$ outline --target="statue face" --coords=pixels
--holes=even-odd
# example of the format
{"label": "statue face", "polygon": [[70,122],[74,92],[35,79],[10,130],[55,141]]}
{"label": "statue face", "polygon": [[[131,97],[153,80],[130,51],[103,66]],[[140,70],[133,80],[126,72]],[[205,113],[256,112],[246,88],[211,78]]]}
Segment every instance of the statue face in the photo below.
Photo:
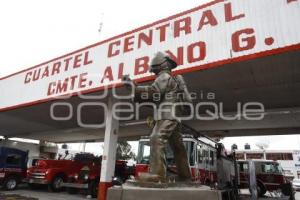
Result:
{"label": "statue face", "polygon": [[158,75],[161,70],[158,66],[157,68],[151,69],[151,73],[152,72],[156,75]]}
{"label": "statue face", "polygon": [[157,65],[151,65],[150,68],[150,72],[152,72],[157,75],[162,71],[169,70],[167,71],[171,71],[169,67],[169,65],[167,61],[166,61],[162,63]]}
{"label": "statue face", "polygon": [[177,63],[173,60],[166,54],[162,52],[157,52],[156,54],[151,61],[150,68],[150,72],[152,72],[157,75],[162,71],[165,70],[171,71],[173,69],[177,67]]}

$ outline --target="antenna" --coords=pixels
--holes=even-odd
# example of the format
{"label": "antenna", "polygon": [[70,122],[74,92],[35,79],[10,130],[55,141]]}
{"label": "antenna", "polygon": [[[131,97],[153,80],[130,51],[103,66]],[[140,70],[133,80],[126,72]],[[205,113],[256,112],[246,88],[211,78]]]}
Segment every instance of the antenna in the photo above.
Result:
{"label": "antenna", "polygon": [[267,142],[257,142],[256,145],[259,149],[264,150],[268,148],[269,147],[269,143]]}
{"label": "antenna", "polygon": [[103,25],[103,22],[100,22],[98,32],[101,33]]}
{"label": "antenna", "polygon": [[103,11],[100,15],[100,19],[99,22],[100,20],[98,31],[98,32],[100,35],[103,27],[103,18],[104,14]]}

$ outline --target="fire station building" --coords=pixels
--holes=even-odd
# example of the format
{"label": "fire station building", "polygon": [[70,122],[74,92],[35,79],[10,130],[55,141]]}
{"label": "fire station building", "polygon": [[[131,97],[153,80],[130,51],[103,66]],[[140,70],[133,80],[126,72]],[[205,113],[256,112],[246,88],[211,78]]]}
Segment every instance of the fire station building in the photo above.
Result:
{"label": "fire station building", "polygon": [[[115,147],[118,139],[136,139],[149,134],[150,129],[146,125],[146,118],[152,113],[144,109],[137,113],[133,111],[126,119],[118,120],[114,118],[115,104],[119,102],[130,102],[130,97],[123,95],[125,91],[120,80],[123,75],[128,75],[138,83],[150,83],[155,77],[148,71],[150,60],[157,51],[164,51],[179,64],[174,73],[183,75],[191,92],[196,96],[194,117],[185,122],[198,131],[209,136],[216,137],[267,135],[300,134],[300,0],[253,0],[249,1],[231,0],[215,0],[211,2],[130,31],[82,48],[7,76],[0,79],[0,135],[8,137],[18,137],[53,142],[74,142],[105,141],[100,187],[105,188],[111,181],[115,160]],[[131,110],[129,105],[121,104],[122,109]],[[259,116],[259,120],[248,120]],[[206,112],[208,107],[212,112]]]}

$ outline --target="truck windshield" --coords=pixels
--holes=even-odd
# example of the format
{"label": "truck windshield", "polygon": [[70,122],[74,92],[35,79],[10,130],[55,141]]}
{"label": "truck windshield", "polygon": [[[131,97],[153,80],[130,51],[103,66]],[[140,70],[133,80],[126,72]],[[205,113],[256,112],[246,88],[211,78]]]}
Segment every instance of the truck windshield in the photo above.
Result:
{"label": "truck windshield", "polygon": [[147,141],[142,141],[144,142],[139,142],[139,146],[138,150],[139,148],[137,159],[137,163],[140,164],[149,164],[150,158],[150,143]]}
{"label": "truck windshield", "polygon": [[8,165],[21,166],[22,160],[22,159],[21,155],[11,154],[9,155],[7,155],[6,160],[6,162]]}
{"label": "truck windshield", "polygon": [[278,163],[277,162],[274,166],[276,174],[277,173],[281,173],[279,174],[283,173],[283,170],[280,164]]}
{"label": "truck windshield", "polygon": [[275,173],[279,174],[283,173],[283,170],[280,164],[278,163],[266,163],[262,165],[262,171],[265,173]]}
{"label": "truck windshield", "polygon": [[[149,164],[150,160],[150,142],[148,141],[140,141],[139,144],[139,149],[137,159],[137,164]],[[191,144],[195,144],[191,141],[184,141],[184,145],[187,151],[188,156],[190,164],[193,165],[194,165],[194,154],[189,152],[194,152],[193,149],[194,145]],[[167,164],[170,165],[175,165],[174,156],[173,151],[172,151],[170,146],[168,145],[166,149],[166,156]]]}

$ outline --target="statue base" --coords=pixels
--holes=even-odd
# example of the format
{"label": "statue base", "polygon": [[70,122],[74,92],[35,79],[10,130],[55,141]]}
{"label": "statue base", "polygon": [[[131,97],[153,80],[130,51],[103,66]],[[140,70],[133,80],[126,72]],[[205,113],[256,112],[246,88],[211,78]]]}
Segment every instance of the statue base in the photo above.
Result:
{"label": "statue base", "polygon": [[229,200],[233,192],[226,190],[212,190],[209,186],[190,185],[190,183],[173,183],[169,184],[165,183],[146,183],[150,187],[138,187],[142,183],[133,182],[129,182],[120,186],[116,186],[109,189],[107,195],[107,200],[155,200],[181,200],[185,199],[192,200],[197,200],[201,199],[206,200],[222,200],[226,199]]}
{"label": "statue base", "polygon": [[127,180],[125,184],[123,185],[126,187],[134,187],[151,188],[173,188],[177,187],[181,188],[185,188],[189,187],[189,188],[193,187],[195,188],[204,187],[204,186],[197,182],[185,182],[175,181],[170,181],[166,183],[160,182],[152,182],[137,180]]}

